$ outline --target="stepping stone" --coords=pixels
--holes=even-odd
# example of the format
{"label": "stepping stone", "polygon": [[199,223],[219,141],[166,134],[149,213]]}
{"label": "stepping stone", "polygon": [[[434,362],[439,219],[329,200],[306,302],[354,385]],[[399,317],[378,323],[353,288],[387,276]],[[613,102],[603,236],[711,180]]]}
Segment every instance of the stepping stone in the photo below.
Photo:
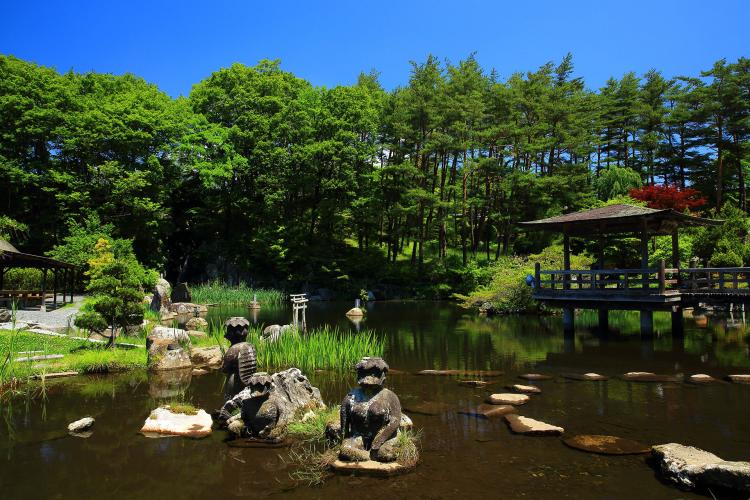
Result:
{"label": "stepping stone", "polygon": [[542,392],[541,389],[535,386],[524,385],[517,384],[507,387],[517,393],[526,394],[539,394]]}
{"label": "stepping stone", "polygon": [[557,436],[563,434],[564,430],[562,427],[556,426],[526,417],[514,414],[507,414],[504,417],[512,432],[532,436]]}
{"label": "stepping stone", "polygon": [[746,384],[750,384],[750,375],[748,374],[734,374],[732,375],[728,375],[727,377],[731,382],[735,383]]}
{"label": "stepping stone", "polygon": [[213,421],[210,415],[200,408],[195,415],[190,415],[179,413],[173,413],[166,407],[161,407],[152,411],[150,415],[146,420],[140,432],[148,437],[175,436],[182,436],[186,437],[199,438],[207,436],[211,433]]}
{"label": "stepping stone", "polygon": [[434,416],[439,415],[449,410],[451,406],[445,403],[432,401],[420,401],[422,402],[411,403],[402,407],[404,412],[429,416]]}
{"label": "stepping stone", "polygon": [[702,384],[718,382],[718,380],[711,376],[706,374],[694,374],[689,377],[688,381],[695,384]]}
{"label": "stepping stone", "polygon": [[364,475],[379,477],[386,477],[396,475],[408,471],[410,468],[395,462],[384,463],[371,460],[356,462],[347,462],[340,460],[335,460],[331,466],[336,473]]}
{"label": "stepping stone", "polygon": [[488,399],[487,402],[494,405],[522,405],[528,402],[530,398],[526,394],[504,393],[497,394],[491,394]]}
{"label": "stepping stone", "polygon": [[40,361],[54,359],[59,359],[65,357],[61,354],[53,354],[49,355],[42,355],[22,357],[17,358],[13,361],[20,362],[29,362]]}
{"label": "stepping stone", "polygon": [[549,380],[553,379],[553,377],[549,375],[536,373],[528,373],[526,374],[522,374],[518,376],[519,378],[531,381],[538,381]]}
{"label": "stepping stone", "polygon": [[416,373],[419,375],[446,376],[454,376],[458,375],[465,376],[494,377],[503,375],[503,371],[489,370],[434,370],[430,369],[428,370],[422,370]]}
{"label": "stepping stone", "polygon": [[59,372],[40,374],[33,375],[32,378],[38,380],[42,380],[54,378],[59,378],[71,376],[75,376],[80,373],[76,371],[67,371],[65,372]]}
{"label": "stepping stone", "polygon": [[458,380],[458,384],[464,386],[475,388],[481,388],[486,386],[494,382],[492,382],[480,380]]}
{"label": "stepping stone", "polygon": [[614,436],[602,435],[578,435],[569,438],[563,439],[564,444],[572,448],[587,452],[608,455],[617,455],[644,454],[650,452],[650,447],[639,442]]}
{"label": "stepping stone", "polygon": [[501,417],[507,414],[516,412],[517,410],[515,406],[511,405],[502,405],[480,404],[473,410],[460,411],[459,413],[462,414],[479,418],[491,419]]}
{"label": "stepping stone", "polygon": [[567,374],[563,374],[562,377],[568,379],[572,380],[587,381],[605,381],[609,379],[609,377],[595,373],[590,372],[583,374],[572,374],[574,373]]}
{"label": "stepping stone", "polygon": [[622,378],[627,381],[642,382],[679,382],[680,380],[677,376],[663,375],[659,375],[649,372],[629,372],[622,375]]}

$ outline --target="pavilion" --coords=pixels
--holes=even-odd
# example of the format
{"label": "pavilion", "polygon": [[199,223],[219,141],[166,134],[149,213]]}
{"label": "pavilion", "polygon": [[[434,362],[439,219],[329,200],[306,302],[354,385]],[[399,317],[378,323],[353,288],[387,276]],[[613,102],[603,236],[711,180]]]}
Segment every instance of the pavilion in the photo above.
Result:
{"label": "pavilion", "polygon": [[[76,265],[48,257],[20,252],[7,241],[0,239],[0,303],[9,304],[14,301],[26,302],[39,300],[41,304],[41,310],[46,310],[46,300],[51,293],[53,306],[57,308],[58,294],[62,293],[62,304],[66,303],[68,299],[72,302],[75,285],[79,278],[79,270]],[[27,268],[40,269],[42,273],[42,280],[40,289],[18,290],[5,289],[5,274],[7,270],[15,268]],[[51,288],[49,287],[48,272],[52,273],[52,278]]]}
{"label": "pavilion", "polygon": [[[678,232],[680,227],[720,225],[723,221],[692,216],[669,209],[654,209],[624,204],[616,204],[603,207],[522,223],[523,229],[555,231],[563,235],[563,270],[543,270],[536,264],[534,282],[534,299],[563,309],[564,327],[567,333],[573,332],[574,310],[578,308],[599,310],[600,327],[607,328],[609,309],[640,310],[642,333],[650,334],[653,327],[653,310],[672,310],[674,327],[679,331],[683,306],[686,298],[701,299],[718,294],[725,298],[741,295],[750,297],[750,288],[741,288],[739,284],[750,270],[742,268],[681,268]],[[607,236],[614,234],[631,234],[640,240],[641,260],[639,269],[604,269],[604,246]],[[593,270],[570,270],[570,239],[574,237],[598,241],[598,262]],[[658,268],[649,268],[649,238],[659,235],[672,237],[671,269],[662,260]]]}

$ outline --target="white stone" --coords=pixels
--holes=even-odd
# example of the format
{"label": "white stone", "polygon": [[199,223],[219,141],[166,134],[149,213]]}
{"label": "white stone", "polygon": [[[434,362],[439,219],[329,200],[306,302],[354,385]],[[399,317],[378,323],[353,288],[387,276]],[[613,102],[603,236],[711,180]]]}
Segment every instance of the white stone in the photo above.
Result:
{"label": "white stone", "polygon": [[68,425],[68,431],[72,433],[81,433],[90,429],[95,423],[95,419],[91,417],[85,417],[73,422]]}
{"label": "white stone", "polygon": [[541,389],[535,386],[516,384],[512,386],[511,385],[511,389],[518,393],[527,394],[538,394],[542,392]]}
{"label": "white stone", "polygon": [[161,407],[152,411],[150,415],[146,420],[140,432],[150,437],[154,435],[179,436],[199,438],[211,435],[212,420],[211,416],[202,409],[198,410],[197,415],[190,415],[179,413],[173,413],[166,407]]}
{"label": "white stone", "polygon": [[504,418],[511,428],[512,432],[527,435],[560,435],[564,433],[564,429],[561,427],[553,425],[526,417],[514,414],[506,414]]}
{"label": "white stone", "polygon": [[750,493],[750,462],[739,462],[725,461],[714,454],[694,447],[673,443],[669,443],[652,447],[652,454],[657,461],[661,473],[680,486],[692,488],[699,486],[711,489],[723,488],[741,493],[746,496]]}
{"label": "white stone", "polygon": [[526,395],[522,394],[508,393],[500,393],[498,394],[491,394],[488,399],[489,403],[497,405],[522,405],[528,402],[530,398]]}

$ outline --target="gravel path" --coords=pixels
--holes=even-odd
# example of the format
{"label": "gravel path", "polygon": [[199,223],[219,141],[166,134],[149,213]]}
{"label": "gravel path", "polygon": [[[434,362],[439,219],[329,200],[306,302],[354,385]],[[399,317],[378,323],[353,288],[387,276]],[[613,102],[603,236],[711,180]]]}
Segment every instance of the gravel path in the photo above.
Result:
{"label": "gravel path", "polygon": [[46,312],[42,312],[38,310],[20,310],[16,311],[16,322],[36,323],[53,328],[63,328],[72,323],[72,317],[77,313],[81,306],[84,297],[78,295],[73,297],[73,304],[66,307]]}

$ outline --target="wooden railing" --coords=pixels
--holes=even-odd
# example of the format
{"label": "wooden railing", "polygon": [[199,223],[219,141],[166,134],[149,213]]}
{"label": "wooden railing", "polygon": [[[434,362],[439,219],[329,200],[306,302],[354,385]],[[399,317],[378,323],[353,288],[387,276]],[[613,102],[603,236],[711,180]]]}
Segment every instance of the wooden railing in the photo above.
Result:
{"label": "wooden railing", "polygon": [[658,268],[636,269],[549,270],[541,270],[539,263],[535,265],[534,287],[540,291],[566,291],[599,293],[662,294],[667,292],[706,293],[721,292],[725,293],[750,294],[750,267],[732,268],[666,268],[662,260]]}

